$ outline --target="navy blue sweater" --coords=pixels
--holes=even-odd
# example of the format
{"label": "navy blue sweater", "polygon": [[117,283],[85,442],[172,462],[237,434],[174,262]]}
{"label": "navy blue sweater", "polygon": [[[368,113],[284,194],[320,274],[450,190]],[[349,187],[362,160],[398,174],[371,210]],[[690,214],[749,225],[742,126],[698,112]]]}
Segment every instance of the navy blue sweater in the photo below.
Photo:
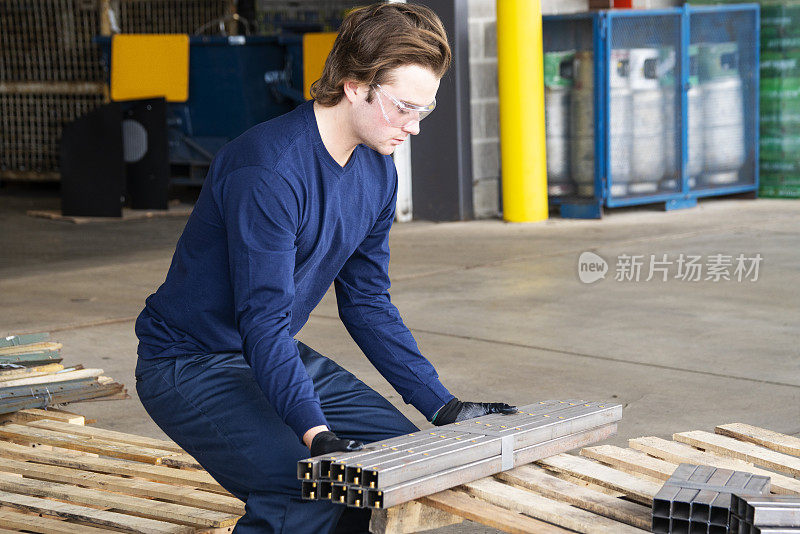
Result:
{"label": "navy blue sweater", "polygon": [[242,352],[269,402],[300,437],[311,427],[327,424],[311,381],[301,361],[293,337],[334,282],[340,318],[365,355],[402,396],[428,418],[453,397],[440,382],[433,366],[423,357],[390,298],[388,234],[392,224],[396,199],[397,176],[392,159],[359,144],[344,168],[337,164],[322,143],[312,105],[309,101],[288,114],[256,126],[227,145],[216,156],[193,211],[180,238],[165,282],[148,299],[136,323],[140,358],[158,358],[224,352]]}

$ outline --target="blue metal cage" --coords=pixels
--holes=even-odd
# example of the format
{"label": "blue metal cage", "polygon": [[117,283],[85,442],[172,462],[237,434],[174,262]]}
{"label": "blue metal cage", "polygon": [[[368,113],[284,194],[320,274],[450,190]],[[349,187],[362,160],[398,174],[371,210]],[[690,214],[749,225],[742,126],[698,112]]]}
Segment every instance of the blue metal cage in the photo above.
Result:
{"label": "blue metal cage", "polygon": [[543,32],[545,59],[545,98],[547,130],[548,186],[551,203],[559,206],[562,217],[601,218],[603,207],[609,208],[662,202],[667,210],[695,206],[699,197],[756,192],[758,187],[759,5],[751,4],[721,6],[688,6],[659,10],[614,10],[544,17]]}

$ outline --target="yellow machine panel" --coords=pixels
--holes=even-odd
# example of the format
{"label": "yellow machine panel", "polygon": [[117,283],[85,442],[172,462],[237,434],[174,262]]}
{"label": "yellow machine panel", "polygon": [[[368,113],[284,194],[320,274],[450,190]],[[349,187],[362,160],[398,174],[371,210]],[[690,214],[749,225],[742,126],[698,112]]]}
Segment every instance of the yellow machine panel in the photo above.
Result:
{"label": "yellow machine panel", "polygon": [[327,32],[323,33],[307,33],[303,35],[303,43],[304,95],[306,99],[311,99],[310,88],[313,82],[320,78],[322,73],[325,61],[332,48],[333,44],[338,33],[336,32]]}
{"label": "yellow machine panel", "polygon": [[189,74],[189,36],[185,34],[117,34],[112,37],[111,64],[111,99],[115,101],[159,97],[164,97],[171,102],[185,102],[188,98]]}

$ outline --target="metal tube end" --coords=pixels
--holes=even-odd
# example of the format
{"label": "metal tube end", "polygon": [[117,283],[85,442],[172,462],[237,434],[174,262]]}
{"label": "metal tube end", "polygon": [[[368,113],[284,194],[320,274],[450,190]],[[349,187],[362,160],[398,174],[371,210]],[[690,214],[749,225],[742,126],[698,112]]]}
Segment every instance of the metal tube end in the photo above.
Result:
{"label": "metal tube end", "polygon": [[303,481],[301,485],[301,490],[302,498],[308,500],[316,500],[319,493],[317,489],[318,485],[316,481]]}
{"label": "metal tube end", "polygon": [[370,508],[381,509],[382,507],[383,495],[383,491],[373,490],[367,490],[366,495],[366,506]]}
{"label": "metal tube end", "polygon": [[331,500],[334,502],[344,504],[346,503],[347,489],[347,485],[338,483],[333,483],[331,489]]}
{"label": "metal tube end", "polygon": [[347,504],[348,506],[360,508],[363,507],[365,501],[364,496],[364,492],[362,489],[353,487],[348,487],[347,492]]}
{"label": "metal tube end", "polygon": [[318,500],[330,500],[331,498],[332,487],[332,483],[328,481],[320,481],[318,488]]}
{"label": "metal tube end", "polygon": [[317,478],[315,475],[315,467],[318,467],[318,462],[307,460],[303,460],[298,462],[297,471],[297,478],[300,480],[311,480]]}

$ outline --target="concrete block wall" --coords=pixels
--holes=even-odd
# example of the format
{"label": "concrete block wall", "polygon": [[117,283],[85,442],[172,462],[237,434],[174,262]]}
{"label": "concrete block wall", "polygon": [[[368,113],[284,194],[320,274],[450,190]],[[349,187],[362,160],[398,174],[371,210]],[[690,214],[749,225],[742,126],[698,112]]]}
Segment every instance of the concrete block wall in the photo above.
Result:
{"label": "concrete block wall", "polygon": [[[500,213],[499,200],[500,181],[499,104],[497,82],[497,45],[496,0],[469,0],[469,41],[472,129],[473,179],[473,198],[475,218],[495,217]],[[588,0],[542,0],[542,14],[558,14],[580,12],[588,9]],[[634,8],[656,8],[680,5],[681,0],[634,0]]]}

